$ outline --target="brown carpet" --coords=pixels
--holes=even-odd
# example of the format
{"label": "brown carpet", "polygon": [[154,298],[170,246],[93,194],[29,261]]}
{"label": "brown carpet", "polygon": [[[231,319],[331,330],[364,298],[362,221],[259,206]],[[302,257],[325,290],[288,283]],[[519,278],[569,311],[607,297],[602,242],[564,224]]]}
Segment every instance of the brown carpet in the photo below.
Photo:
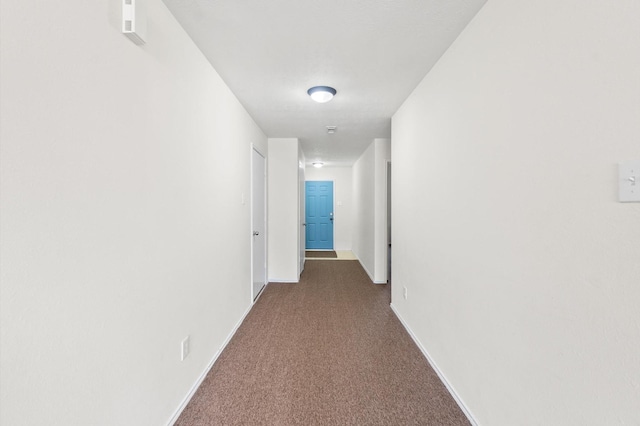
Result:
{"label": "brown carpet", "polygon": [[308,258],[337,258],[337,253],[334,251],[306,251],[305,253],[305,257]]}
{"label": "brown carpet", "polygon": [[269,284],[176,423],[182,425],[465,425],[469,423],[444,386],[390,309],[388,285],[373,285],[358,261],[332,261],[314,260],[307,262],[300,284]]}

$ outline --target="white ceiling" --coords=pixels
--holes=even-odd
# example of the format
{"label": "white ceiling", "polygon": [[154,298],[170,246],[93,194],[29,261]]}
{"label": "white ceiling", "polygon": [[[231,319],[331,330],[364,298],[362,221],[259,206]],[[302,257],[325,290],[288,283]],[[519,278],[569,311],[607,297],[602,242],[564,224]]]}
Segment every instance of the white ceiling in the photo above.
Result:
{"label": "white ceiling", "polygon": [[[308,163],[319,160],[329,165],[352,165],[374,138],[390,138],[391,117],[487,0],[163,0],[170,10],[268,137],[299,137]],[[336,88],[338,94],[331,102],[324,104],[313,103],[305,91],[314,85],[327,85]],[[338,126],[336,133],[329,136],[325,126]]]}

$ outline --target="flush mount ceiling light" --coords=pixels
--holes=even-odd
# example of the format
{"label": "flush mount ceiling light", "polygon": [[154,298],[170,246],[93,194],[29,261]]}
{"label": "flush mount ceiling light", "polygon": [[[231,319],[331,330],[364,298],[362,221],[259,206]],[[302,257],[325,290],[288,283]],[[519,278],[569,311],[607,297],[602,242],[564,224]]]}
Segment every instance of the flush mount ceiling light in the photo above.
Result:
{"label": "flush mount ceiling light", "polygon": [[327,86],[317,86],[310,88],[307,92],[312,99],[317,102],[321,103],[325,103],[331,100],[337,92],[334,88]]}
{"label": "flush mount ceiling light", "polygon": [[323,167],[324,163],[320,162],[315,162],[311,164],[316,168],[320,168]]}

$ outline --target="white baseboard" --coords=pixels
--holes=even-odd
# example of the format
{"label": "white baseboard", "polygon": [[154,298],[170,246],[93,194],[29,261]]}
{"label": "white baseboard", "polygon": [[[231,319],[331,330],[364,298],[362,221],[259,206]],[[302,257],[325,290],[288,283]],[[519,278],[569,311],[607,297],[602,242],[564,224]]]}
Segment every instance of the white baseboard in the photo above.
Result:
{"label": "white baseboard", "polygon": [[392,302],[390,306],[394,313],[425,357],[433,369],[436,373],[469,421],[473,426],[477,426],[479,425],[467,407],[448,381],[442,372],[435,363],[426,349],[417,338],[411,329],[398,312]]}
{"label": "white baseboard", "polygon": [[387,281],[377,281],[375,280],[373,275],[364,264],[356,254],[356,257],[358,261],[369,277],[373,284],[387,284]]}
{"label": "white baseboard", "polygon": [[244,313],[225,340],[218,351],[216,352],[203,372],[198,378],[169,421],[167,426],[173,426],[194,395],[197,390],[221,354],[237,331],[252,308],[254,304],[251,304]]}

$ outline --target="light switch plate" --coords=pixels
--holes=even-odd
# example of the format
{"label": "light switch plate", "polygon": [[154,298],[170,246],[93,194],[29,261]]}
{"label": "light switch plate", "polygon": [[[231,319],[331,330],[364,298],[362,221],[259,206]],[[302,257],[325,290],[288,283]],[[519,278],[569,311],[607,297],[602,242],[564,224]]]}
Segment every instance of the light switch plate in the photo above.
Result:
{"label": "light switch plate", "polygon": [[634,161],[621,162],[619,165],[619,202],[640,202],[640,160]]}

